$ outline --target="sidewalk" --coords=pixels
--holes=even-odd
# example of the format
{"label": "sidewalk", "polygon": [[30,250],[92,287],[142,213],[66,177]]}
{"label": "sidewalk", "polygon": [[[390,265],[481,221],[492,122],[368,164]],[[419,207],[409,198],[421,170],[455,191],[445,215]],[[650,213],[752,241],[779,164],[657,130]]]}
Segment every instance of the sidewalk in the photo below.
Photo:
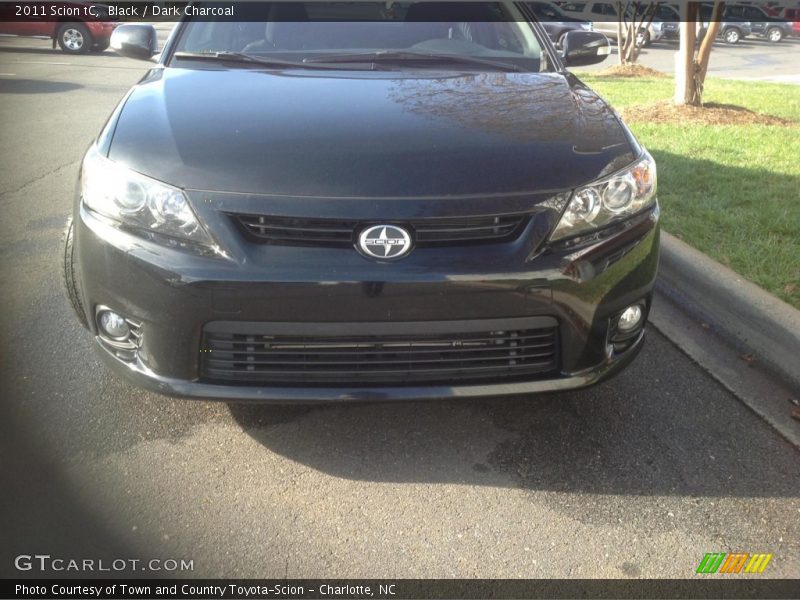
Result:
{"label": "sidewalk", "polygon": [[661,257],[656,298],[650,320],[661,332],[789,440],[800,448],[800,421],[792,419],[792,412],[800,409],[794,402],[800,402],[800,312],[672,235],[662,231]]}
{"label": "sidewalk", "polygon": [[786,75],[758,76],[744,77],[724,77],[728,79],[743,81],[756,81],[770,83],[779,83],[800,85],[800,74],[788,74]]}

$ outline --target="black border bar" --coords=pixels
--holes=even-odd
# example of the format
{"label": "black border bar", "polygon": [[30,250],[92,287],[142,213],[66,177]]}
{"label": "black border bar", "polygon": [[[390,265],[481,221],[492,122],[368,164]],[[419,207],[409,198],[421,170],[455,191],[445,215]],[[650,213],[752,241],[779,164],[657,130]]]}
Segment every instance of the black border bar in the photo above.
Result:
{"label": "black border bar", "polygon": [[[105,20],[105,13],[99,18],[93,6],[102,6],[111,10],[110,20],[118,22],[176,22],[187,16],[196,21],[264,22],[270,4],[291,3],[292,0],[141,0],[118,1],[120,0],[1,0],[0,5],[0,22],[24,22],[59,21],[66,15],[76,15],[81,20]],[[605,14],[566,12],[566,19],[617,22],[616,16]],[[638,0],[631,5],[640,6],[643,11],[648,7],[673,4],[682,9],[689,0]],[[779,11],[784,8],[798,8],[795,0],[778,0],[770,9]],[[467,21],[480,18],[470,16],[470,11],[466,10],[460,20]],[[283,17],[272,13],[270,20],[294,20],[289,16]],[[479,0],[444,0],[461,4],[475,3]],[[550,19],[539,15],[538,21],[560,21],[561,17]],[[330,0],[307,0],[304,4],[323,3]],[[386,0],[371,0],[379,4],[386,4]],[[208,13],[193,7],[212,9]],[[400,3],[419,0],[394,0]],[[668,19],[678,23],[679,18]],[[369,3],[370,0],[355,0]],[[725,4],[735,4],[734,0]],[[449,21],[451,17],[443,17]],[[588,2],[577,3],[582,5]]]}
{"label": "black border bar", "polygon": [[251,600],[291,598],[341,600],[347,598],[401,600],[420,598],[441,599],[450,598],[483,599],[569,599],[573,598],[666,599],[794,599],[800,597],[800,579],[768,579],[732,575],[710,578],[703,576],[691,579],[514,579],[499,580],[483,579],[329,579],[240,579],[29,579],[5,580],[0,591],[0,597],[12,599],[52,599],[75,600],[104,598],[113,599],[215,599],[224,600],[243,598]]}

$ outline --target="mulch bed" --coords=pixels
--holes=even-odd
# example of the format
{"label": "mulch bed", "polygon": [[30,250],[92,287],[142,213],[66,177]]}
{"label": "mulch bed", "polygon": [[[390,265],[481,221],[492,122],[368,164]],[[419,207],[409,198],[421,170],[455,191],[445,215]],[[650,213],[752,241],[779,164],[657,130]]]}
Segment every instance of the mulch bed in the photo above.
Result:
{"label": "mulch bed", "polygon": [[624,65],[616,65],[603,70],[596,73],[597,76],[604,77],[637,78],[665,78],[669,76],[665,73],[642,65],[637,63]]}
{"label": "mulch bed", "polygon": [[669,102],[660,102],[646,105],[633,105],[622,108],[620,112],[624,120],[632,122],[679,123],[694,123],[714,125],[768,125],[792,127],[799,125],[794,121],[773,116],[757,113],[740,106],[714,103],[707,103],[700,107],[684,105],[676,105]]}

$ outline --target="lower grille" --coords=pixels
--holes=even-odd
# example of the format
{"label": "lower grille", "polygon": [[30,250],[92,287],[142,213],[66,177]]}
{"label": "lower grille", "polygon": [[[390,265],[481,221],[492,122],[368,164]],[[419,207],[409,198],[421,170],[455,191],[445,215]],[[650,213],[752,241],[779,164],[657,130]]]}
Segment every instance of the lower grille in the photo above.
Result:
{"label": "lower grille", "polygon": [[[373,222],[351,220],[296,218],[250,215],[237,215],[233,218],[239,223],[251,241],[268,244],[343,247],[352,247],[359,232]],[[509,241],[517,236],[529,219],[529,215],[501,215],[503,216],[449,217],[394,221],[390,219],[388,223],[408,226],[414,234],[416,246],[466,245],[480,243]]]}
{"label": "lower grille", "polygon": [[479,331],[464,333],[389,335],[333,335],[329,336],[248,334],[205,331],[201,359],[202,378],[211,381],[271,385],[339,385],[356,386],[363,384],[413,385],[418,384],[450,384],[467,380],[474,383],[530,379],[555,372],[558,367],[557,327],[532,329]]}

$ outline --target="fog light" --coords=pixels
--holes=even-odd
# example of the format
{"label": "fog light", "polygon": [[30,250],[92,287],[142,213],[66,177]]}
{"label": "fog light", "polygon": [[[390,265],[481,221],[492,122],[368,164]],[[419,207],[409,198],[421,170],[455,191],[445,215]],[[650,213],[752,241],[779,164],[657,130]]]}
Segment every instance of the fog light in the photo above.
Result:
{"label": "fog light", "polygon": [[121,315],[109,310],[105,310],[100,313],[98,319],[99,325],[103,332],[111,338],[117,340],[126,340],[130,334],[130,329],[126,321]]}
{"label": "fog light", "polygon": [[630,306],[618,317],[617,328],[621,333],[627,333],[632,331],[640,325],[642,318],[643,312],[640,304]]}

